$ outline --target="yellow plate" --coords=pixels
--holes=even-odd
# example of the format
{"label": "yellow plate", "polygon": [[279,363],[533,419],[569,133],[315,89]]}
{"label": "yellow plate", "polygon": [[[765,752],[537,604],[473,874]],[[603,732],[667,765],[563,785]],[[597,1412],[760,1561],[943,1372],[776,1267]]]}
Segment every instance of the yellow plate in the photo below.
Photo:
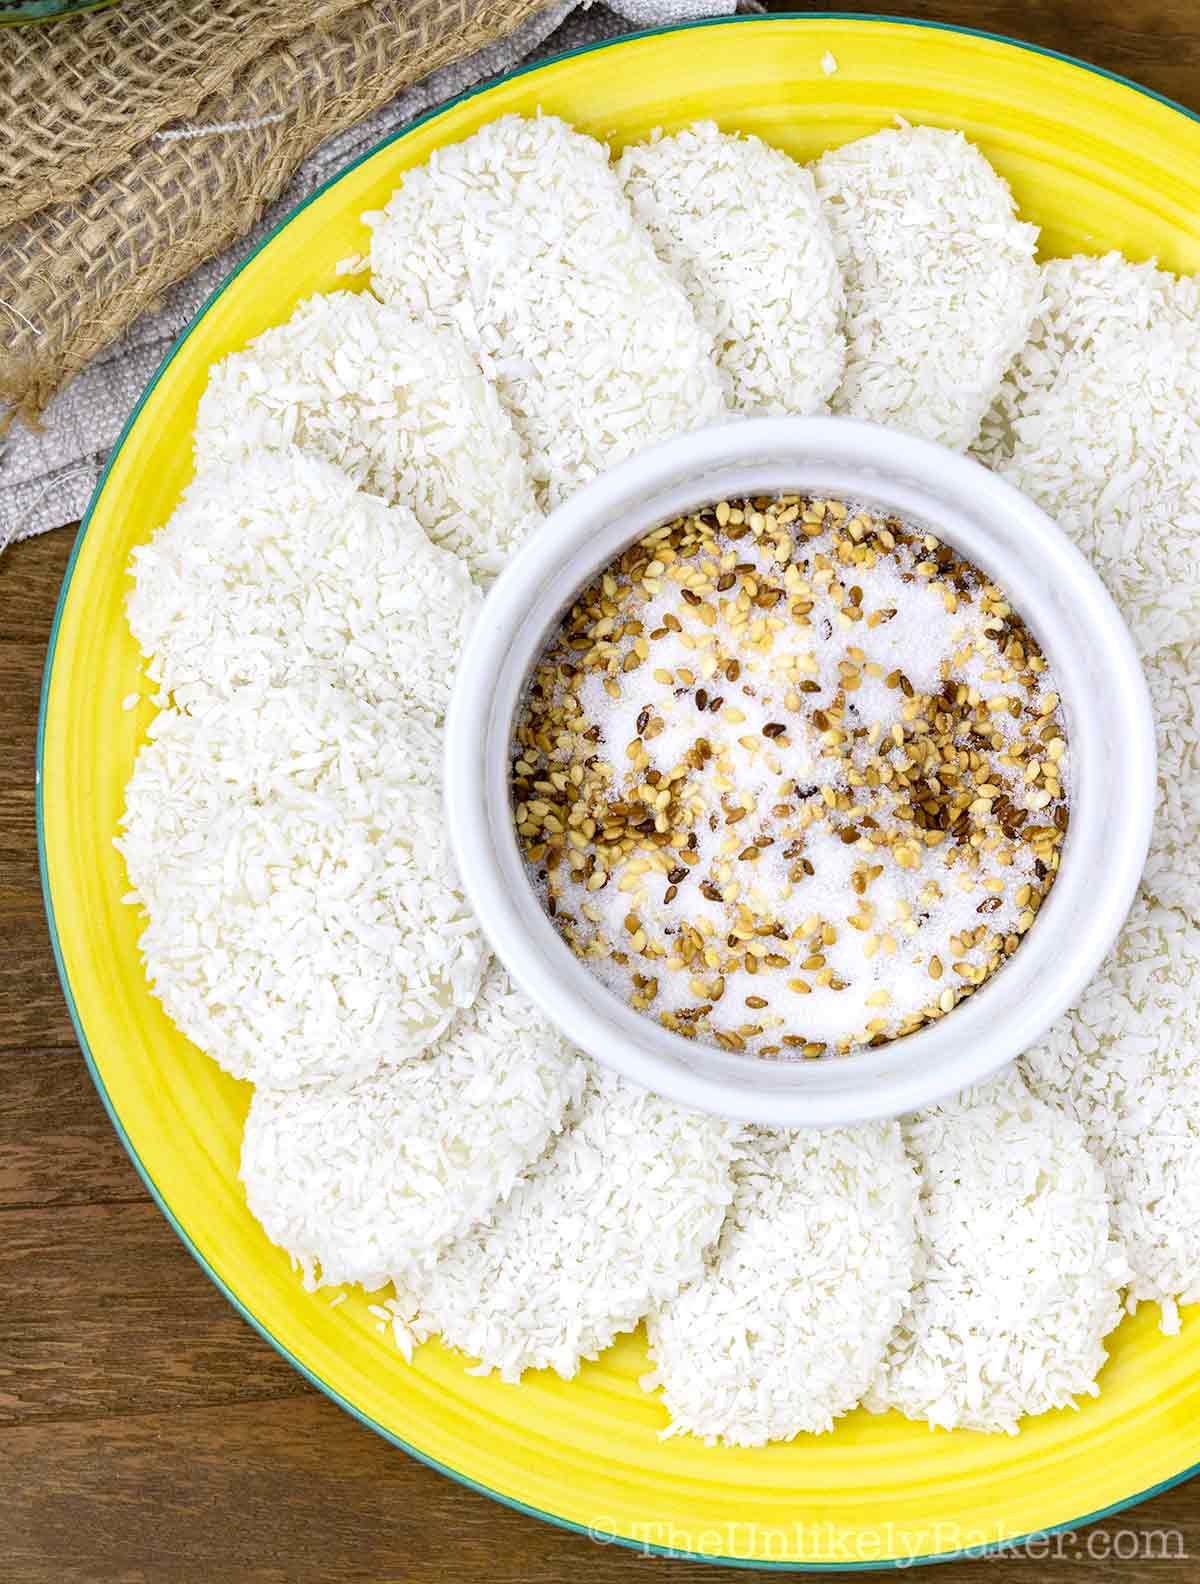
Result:
{"label": "yellow plate", "polygon": [[[119,901],[128,884],[111,842],[136,748],[153,713],[149,702],[123,713],[122,698],[145,688],[123,613],[128,552],[166,518],[191,473],[189,436],[210,363],[288,315],[300,297],[337,287],[336,260],[368,248],[359,213],[382,205],[402,171],[503,112],[552,111],[617,144],[704,116],[763,136],[802,160],[903,117],[966,131],[1012,184],[1024,215],[1041,226],[1045,253],[1116,248],[1182,272],[1200,270],[1200,121],[1141,90],[1063,59],[981,35],[859,18],[749,19],[659,32],[581,52],[499,82],[427,118],[358,163],[302,207],[240,268],[200,314],[143,396],[98,490],[67,576],[47,669],[40,750],[42,849],[47,900],[64,987],[97,1083],[128,1149],[176,1230],[235,1304],[310,1379],[376,1429],[447,1472],[540,1516],[651,1549],[781,1565],[860,1566],[956,1553],[1095,1516],[1185,1476],[1200,1459],[1200,1321],[1167,1341],[1149,1308],[1120,1327],[1097,1401],[1032,1421],[1017,1439],[931,1432],[895,1416],[850,1415],[832,1435],[751,1451],[711,1450],[687,1438],[659,1441],[665,1411],[636,1385],[645,1360],[642,1336],[628,1337],[569,1383],[541,1374],[515,1388],[465,1375],[461,1360],[432,1343],[407,1368],[355,1292],[334,1311],[328,1295],[308,1296],[246,1210],[236,1175],[247,1088],[226,1077],[172,1027],[144,985],[137,952],[138,916]],[[821,70],[826,50],[838,61],[834,75]]]}

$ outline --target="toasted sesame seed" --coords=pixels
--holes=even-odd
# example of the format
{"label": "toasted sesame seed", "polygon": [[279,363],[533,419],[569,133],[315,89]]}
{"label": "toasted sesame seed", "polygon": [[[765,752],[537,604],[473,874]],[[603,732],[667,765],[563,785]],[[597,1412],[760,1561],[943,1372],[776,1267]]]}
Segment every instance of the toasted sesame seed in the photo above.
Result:
{"label": "toasted sesame seed", "polygon": [[[515,736],[512,764],[514,826],[554,923],[584,961],[608,961],[628,975],[631,1005],[647,1011],[660,990],[642,970],[652,958],[661,973],[691,975],[696,1005],[658,1015],[665,1027],[733,1049],[804,1051],[815,1042],[785,1033],[788,1009],[773,994],[858,994],[858,1030],[835,1047],[882,1043],[946,1013],[1018,948],[1055,876],[1068,820],[1063,763],[1068,749],[1057,702],[1038,645],[993,585],[967,574],[949,546],[833,502],[730,502],[665,524],[629,549],[579,597],[535,674]],[[932,695],[921,692],[902,666],[882,666],[871,648],[900,605],[872,598],[874,567],[891,558],[928,581],[960,637]],[[838,940],[838,923],[810,914],[801,933],[791,920],[829,881],[822,832],[854,849],[845,884],[847,931],[835,973],[825,954]],[[924,1007],[891,1012],[890,976],[911,960],[936,984],[950,962],[955,985]],[[730,1025],[716,1013],[728,970],[757,974],[762,992],[740,998],[760,1022]],[[889,867],[912,875],[922,901],[868,907],[867,890]],[[630,706],[637,733],[625,746],[584,699],[588,678],[602,699]],[[938,911],[959,892],[969,895],[978,923],[951,939],[937,930]],[[684,706],[712,722],[708,735],[665,753]],[[868,678],[893,692],[892,718],[873,716]],[[838,764],[817,786],[795,772],[807,759]],[[591,900],[615,878],[619,910]],[[983,659],[968,682],[954,670]]]}

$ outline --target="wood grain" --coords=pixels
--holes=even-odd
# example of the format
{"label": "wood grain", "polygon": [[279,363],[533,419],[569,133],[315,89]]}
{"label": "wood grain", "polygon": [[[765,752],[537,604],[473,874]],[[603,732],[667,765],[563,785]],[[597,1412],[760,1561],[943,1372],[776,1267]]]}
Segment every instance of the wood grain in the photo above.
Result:
{"label": "wood grain", "polygon": [[[33,761],[42,662],[73,534],[67,528],[11,549],[0,561],[0,1293],[0,1576],[6,1584],[316,1584],[316,1580],[441,1581],[486,1577],[494,1584],[610,1584],[669,1568],[525,1517],[461,1487],[390,1448],[302,1381],[219,1295],[172,1234],[124,1154],[85,1072],[56,979],[41,907],[34,826]],[[955,5],[876,0],[876,11],[977,26],[1078,55],[1200,110],[1200,4],[1193,0],[961,0]],[[1073,1580],[1071,1584],[1189,1584],[1200,1576],[1200,1481],[1030,1555],[938,1568],[937,1583]],[[746,1572],[672,1563],[669,1576],[701,1584],[738,1584]]]}
{"label": "wood grain", "polygon": [[[970,27],[1066,54],[1130,79],[1193,110],[1200,109],[1200,7],[1192,0],[1081,0],[962,0],[954,6],[932,0],[874,0],[862,9],[874,14]],[[769,0],[768,11],[804,10],[801,5],[792,6]]]}
{"label": "wood grain", "polygon": [[63,529],[13,547],[0,558],[0,1050],[6,1088],[11,1049],[74,1046],[75,1037],[54,967],[41,896],[35,822],[35,751],[42,668],[61,582],[74,540],[74,528]]}

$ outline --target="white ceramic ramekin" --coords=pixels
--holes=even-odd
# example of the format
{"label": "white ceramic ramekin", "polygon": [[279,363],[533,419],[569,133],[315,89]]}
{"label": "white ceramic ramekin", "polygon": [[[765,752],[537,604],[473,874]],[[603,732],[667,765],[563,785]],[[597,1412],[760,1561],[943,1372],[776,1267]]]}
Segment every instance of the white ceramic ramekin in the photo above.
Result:
{"label": "white ceramic ramekin", "polygon": [[[625,1076],[685,1103],[735,1118],[778,1125],[828,1125],[902,1114],[989,1076],[1035,1041],[1080,992],[1110,946],[1131,903],[1146,857],[1155,795],[1155,737],[1148,693],[1131,640],[1114,605],[1091,567],[1041,510],[986,468],[934,445],[853,420],[816,418],[744,420],[673,439],[610,470],[558,508],[497,580],[461,659],[446,734],[446,806],[452,844],[465,889],[494,948],[514,978],[575,1043]],[[524,684],[556,623],[581,589],[617,554],[656,525],[722,498],[785,492],[844,498],[896,514],[935,533],[998,581],[1039,640],[1056,671],[1066,712],[1071,768],[1071,819],[1057,881],[1019,951],[981,990],[938,1023],[889,1045],[826,1060],[788,1063],[736,1055],[677,1036],[628,1006],[589,972],[556,933],[527,879],[513,825],[508,784],[511,735]]]}

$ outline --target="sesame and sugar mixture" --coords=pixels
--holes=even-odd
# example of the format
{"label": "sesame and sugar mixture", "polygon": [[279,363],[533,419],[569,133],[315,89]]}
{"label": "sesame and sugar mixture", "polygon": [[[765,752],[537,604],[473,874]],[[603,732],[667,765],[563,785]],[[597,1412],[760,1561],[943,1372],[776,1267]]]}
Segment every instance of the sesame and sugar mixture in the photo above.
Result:
{"label": "sesame and sugar mixture", "polygon": [[888,1041],[938,1019],[979,988],[1018,947],[1054,880],[1068,820],[1067,745],[1059,697],[1046,658],[1001,589],[931,533],[840,501],[789,497],[723,502],[660,527],[624,553],[582,593],[561,623],[534,675],[514,734],[512,785],[515,822],[534,884],[561,934],[577,955],[636,1008],[684,1036],[769,1058],[812,1058]]}

